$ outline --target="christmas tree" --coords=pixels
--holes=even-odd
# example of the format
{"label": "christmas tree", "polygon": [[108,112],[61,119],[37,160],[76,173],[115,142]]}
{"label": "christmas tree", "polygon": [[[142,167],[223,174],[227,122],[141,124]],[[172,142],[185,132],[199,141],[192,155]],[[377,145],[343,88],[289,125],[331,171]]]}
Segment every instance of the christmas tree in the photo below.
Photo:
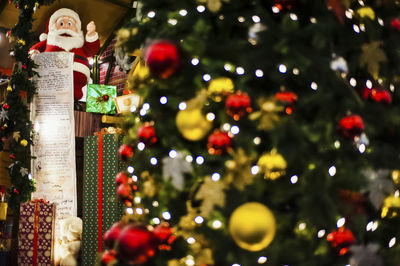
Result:
{"label": "christmas tree", "polygon": [[400,10],[399,1],[307,0],[174,0],[147,0],[140,2],[138,15],[119,31],[117,47],[127,54],[138,54],[129,81],[134,92],[142,97],[142,104],[127,116],[123,125],[126,134],[125,143],[118,152],[131,166],[116,176],[116,191],[120,200],[126,204],[126,216],[106,233],[105,242],[109,249],[102,256],[103,263],[112,262],[149,265],[294,265],[298,266],[347,265],[399,265],[400,249],[396,241],[400,233],[398,212],[400,207],[399,189],[400,185],[399,158],[400,136],[399,80],[400,74],[400,20],[396,17]]}

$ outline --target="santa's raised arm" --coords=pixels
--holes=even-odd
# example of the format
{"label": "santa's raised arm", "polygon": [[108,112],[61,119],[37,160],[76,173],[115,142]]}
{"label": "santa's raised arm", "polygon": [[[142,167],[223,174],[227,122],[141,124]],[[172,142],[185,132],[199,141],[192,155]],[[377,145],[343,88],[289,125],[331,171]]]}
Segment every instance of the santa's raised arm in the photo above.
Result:
{"label": "santa's raised arm", "polygon": [[48,22],[48,33],[41,34],[40,38],[40,42],[32,46],[28,53],[32,56],[42,52],[56,52],[65,51],[74,53],[74,97],[77,101],[83,96],[82,87],[85,86],[90,78],[90,66],[87,58],[96,55],[100,48],[100,44],[95,24],[92,20],[87,26],[87,33],[85,39],[81,27],[81,22],[79,16],[75,11],[66,8],[62,8],[53,13]]}

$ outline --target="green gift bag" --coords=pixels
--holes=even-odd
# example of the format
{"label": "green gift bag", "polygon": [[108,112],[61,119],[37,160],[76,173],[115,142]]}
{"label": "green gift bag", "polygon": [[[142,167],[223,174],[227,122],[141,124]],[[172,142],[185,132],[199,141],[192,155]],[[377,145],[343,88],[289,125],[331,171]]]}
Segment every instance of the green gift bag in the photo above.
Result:
{"label": "green gift bag", "polygon": [[116,112],[115,100],[114,100],[117,95],[117,86],[112,85],[94,84],[88,84],[87,93],[86,111],[89,112],[94,113],[111,114],[115,114]]}

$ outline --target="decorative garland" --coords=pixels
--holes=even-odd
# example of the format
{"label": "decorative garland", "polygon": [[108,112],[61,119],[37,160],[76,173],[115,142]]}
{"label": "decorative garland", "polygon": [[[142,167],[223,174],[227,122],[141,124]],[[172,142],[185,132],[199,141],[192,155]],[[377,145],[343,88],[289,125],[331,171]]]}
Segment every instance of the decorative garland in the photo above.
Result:
{"label": "decorative garland", "polygon": [[30,168],[31,156],[30,147],[32,143],[32,125],[30,118],[28,105],[31,101],[35,92],[35,85],[31,79],[36,74],[33,69],[35,63],[28,57],[28,51],[32,44],[34,34],[30,31],[32,27],[34,12],[42,5],[50,5],[55,0],[39,0],[35,1],[27,0],[10,0],[8,4],[14,4],[20,11],[18,22],[7,34],[11,41],[16,40],[14,48],[10,51],[10,55],[15,57],[17,64],[13,71],[7,91],[6,102],[0,105],[0,150],[9,147],[11,163],[9,166],[10,179],[13,186],[10,190],[10,194],[9,205],[14,208],[19,208],[19,204],[29,200],[31,194],[35,189],[34,182],[30,173]]}

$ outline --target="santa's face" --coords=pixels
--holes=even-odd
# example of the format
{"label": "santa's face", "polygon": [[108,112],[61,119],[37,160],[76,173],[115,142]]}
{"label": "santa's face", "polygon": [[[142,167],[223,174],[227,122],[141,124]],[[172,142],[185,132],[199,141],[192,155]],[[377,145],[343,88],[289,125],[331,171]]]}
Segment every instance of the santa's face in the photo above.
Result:
{"label": "santa's face", "polygon": [[54,24],[55,25],[49,25],[49,31],[48,35],[47,44],[57,46],[62,48],[67,51],[69,51],[75,48],[80,48],[83,46],[84,42],[83,32],[77,28],[75,20],[71,17],[67,16],[63,16],[58,18]]}
{"label": "santa's face", "polygon": [[72,18],[68,16],[62,16],[64,17],[60,17],[56,22],[55,27],[56,30],[65,29],[73,30],[74,32],[78,32],[78,31],[75,20]]}

